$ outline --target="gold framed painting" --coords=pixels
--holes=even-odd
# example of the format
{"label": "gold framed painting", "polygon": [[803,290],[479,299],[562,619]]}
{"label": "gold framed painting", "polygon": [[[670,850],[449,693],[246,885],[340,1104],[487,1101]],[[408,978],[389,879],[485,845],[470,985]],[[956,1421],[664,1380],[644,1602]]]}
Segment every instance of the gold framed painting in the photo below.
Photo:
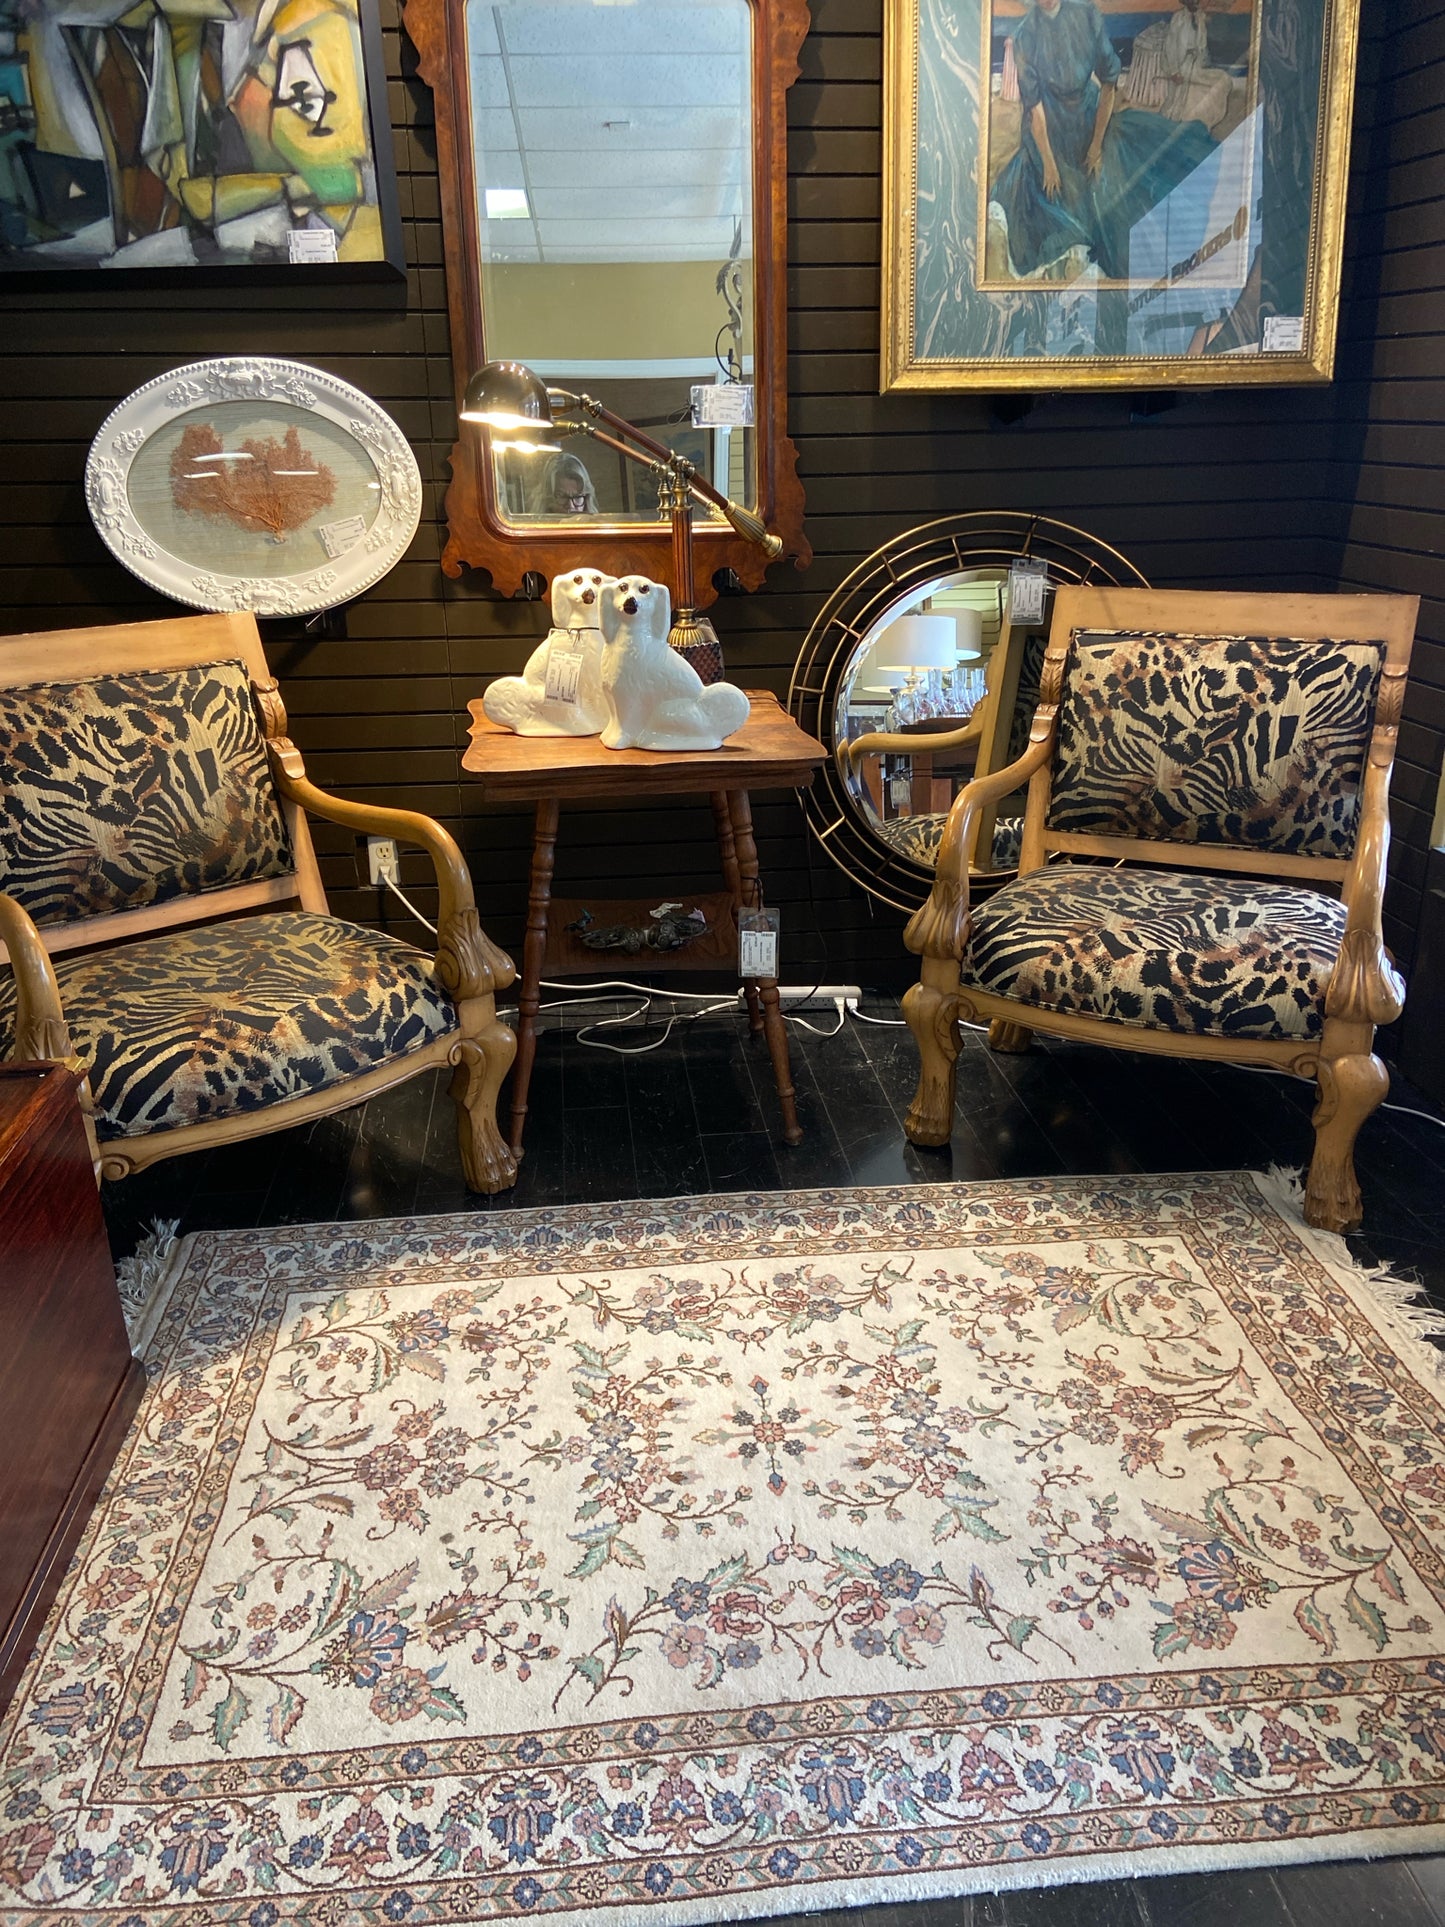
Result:
{"label": "gold framed painting", "polygon": [[1329,381],[1333,372],[1359,0],[886,0],[882,392],[1245,385]]}

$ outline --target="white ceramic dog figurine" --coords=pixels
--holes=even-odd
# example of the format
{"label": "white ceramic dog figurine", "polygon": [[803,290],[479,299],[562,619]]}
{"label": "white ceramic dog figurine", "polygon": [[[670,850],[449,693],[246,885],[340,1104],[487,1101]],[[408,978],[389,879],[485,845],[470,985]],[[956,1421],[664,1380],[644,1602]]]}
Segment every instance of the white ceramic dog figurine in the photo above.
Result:
{"label": "white ceramic dog figurine", "polygon": [[[609,712],[602,685],[602,635],[598,626],[599,594],[613,579],[595,570],[579,570],[554,578],[551,589],[552,630],[532,654],[521,676],[501,678],[490,685],[482,697],[484,712],[491,721],[527,736],[585,736],[597,734],[608,721]],[[574,703],[546,696],[547,673],[554,652],[579,650],[582,656]]]}
{"label": "white ceramic dog figurine", "polygon": [[671,613],[669,591],[663,586],[635,574],[608,583],[599,594],[604,643],[602,681],[609,714],[600,740],[609,749],[639,748],[663,751],[713,750],[745,724],[751,707],[744,691],[724,681],[704,686],[693,667],[667,644]]}

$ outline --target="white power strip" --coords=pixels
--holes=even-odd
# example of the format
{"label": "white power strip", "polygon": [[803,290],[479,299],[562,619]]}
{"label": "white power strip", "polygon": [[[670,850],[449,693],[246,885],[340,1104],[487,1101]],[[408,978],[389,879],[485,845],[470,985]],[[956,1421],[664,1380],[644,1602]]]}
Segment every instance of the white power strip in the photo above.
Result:
{"label": "white power strip", "polygon": [[[779,986],[779,998],[782,1009],[789,1013],[811,1009],[824,1010],[856,1009],[861,996],[861,988],[855,985],[820,985],[815,987],[801,986]],[[741,986],[736,994],[740,1004],[745,1001],[745,991]]]}

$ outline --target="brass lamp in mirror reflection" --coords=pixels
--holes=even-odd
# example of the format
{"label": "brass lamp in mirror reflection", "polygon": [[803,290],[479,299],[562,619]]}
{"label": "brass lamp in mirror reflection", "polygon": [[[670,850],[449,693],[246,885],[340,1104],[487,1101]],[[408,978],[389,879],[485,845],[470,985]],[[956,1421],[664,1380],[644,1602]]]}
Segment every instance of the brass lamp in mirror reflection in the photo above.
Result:
{"label": "brass lamp in mirror reflection", "polygon": [[697,611],[692,528],[693,501],[698,499],[718,509],[736,531],[758,545],[770,559],[781,553],[783,545],[759,517],[721,493],[697,474],[693,464],[592,397],[548,385],[528,365],[514,360],[488,362],[469,379],[459,415],[507,446],[533,452],[552,449],[551,435],[588,437],[650,469],[658,481],[659,504],[670,520],[672,539],[672,623],[668,643],[693,665],[704,684],[721,680],[723,667],[720,643],[710,621]]}

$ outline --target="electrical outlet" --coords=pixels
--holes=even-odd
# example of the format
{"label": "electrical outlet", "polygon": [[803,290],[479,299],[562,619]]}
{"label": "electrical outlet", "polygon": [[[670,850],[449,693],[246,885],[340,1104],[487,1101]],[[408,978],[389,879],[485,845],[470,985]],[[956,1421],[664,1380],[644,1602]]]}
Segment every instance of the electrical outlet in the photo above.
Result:
{"label": "electrical outlet", "polygon": [[386,883],[399,884],[399,865],[397,845],[393,839],[381,837],[367,837],[369,879],[372,886],[385,887]]}

